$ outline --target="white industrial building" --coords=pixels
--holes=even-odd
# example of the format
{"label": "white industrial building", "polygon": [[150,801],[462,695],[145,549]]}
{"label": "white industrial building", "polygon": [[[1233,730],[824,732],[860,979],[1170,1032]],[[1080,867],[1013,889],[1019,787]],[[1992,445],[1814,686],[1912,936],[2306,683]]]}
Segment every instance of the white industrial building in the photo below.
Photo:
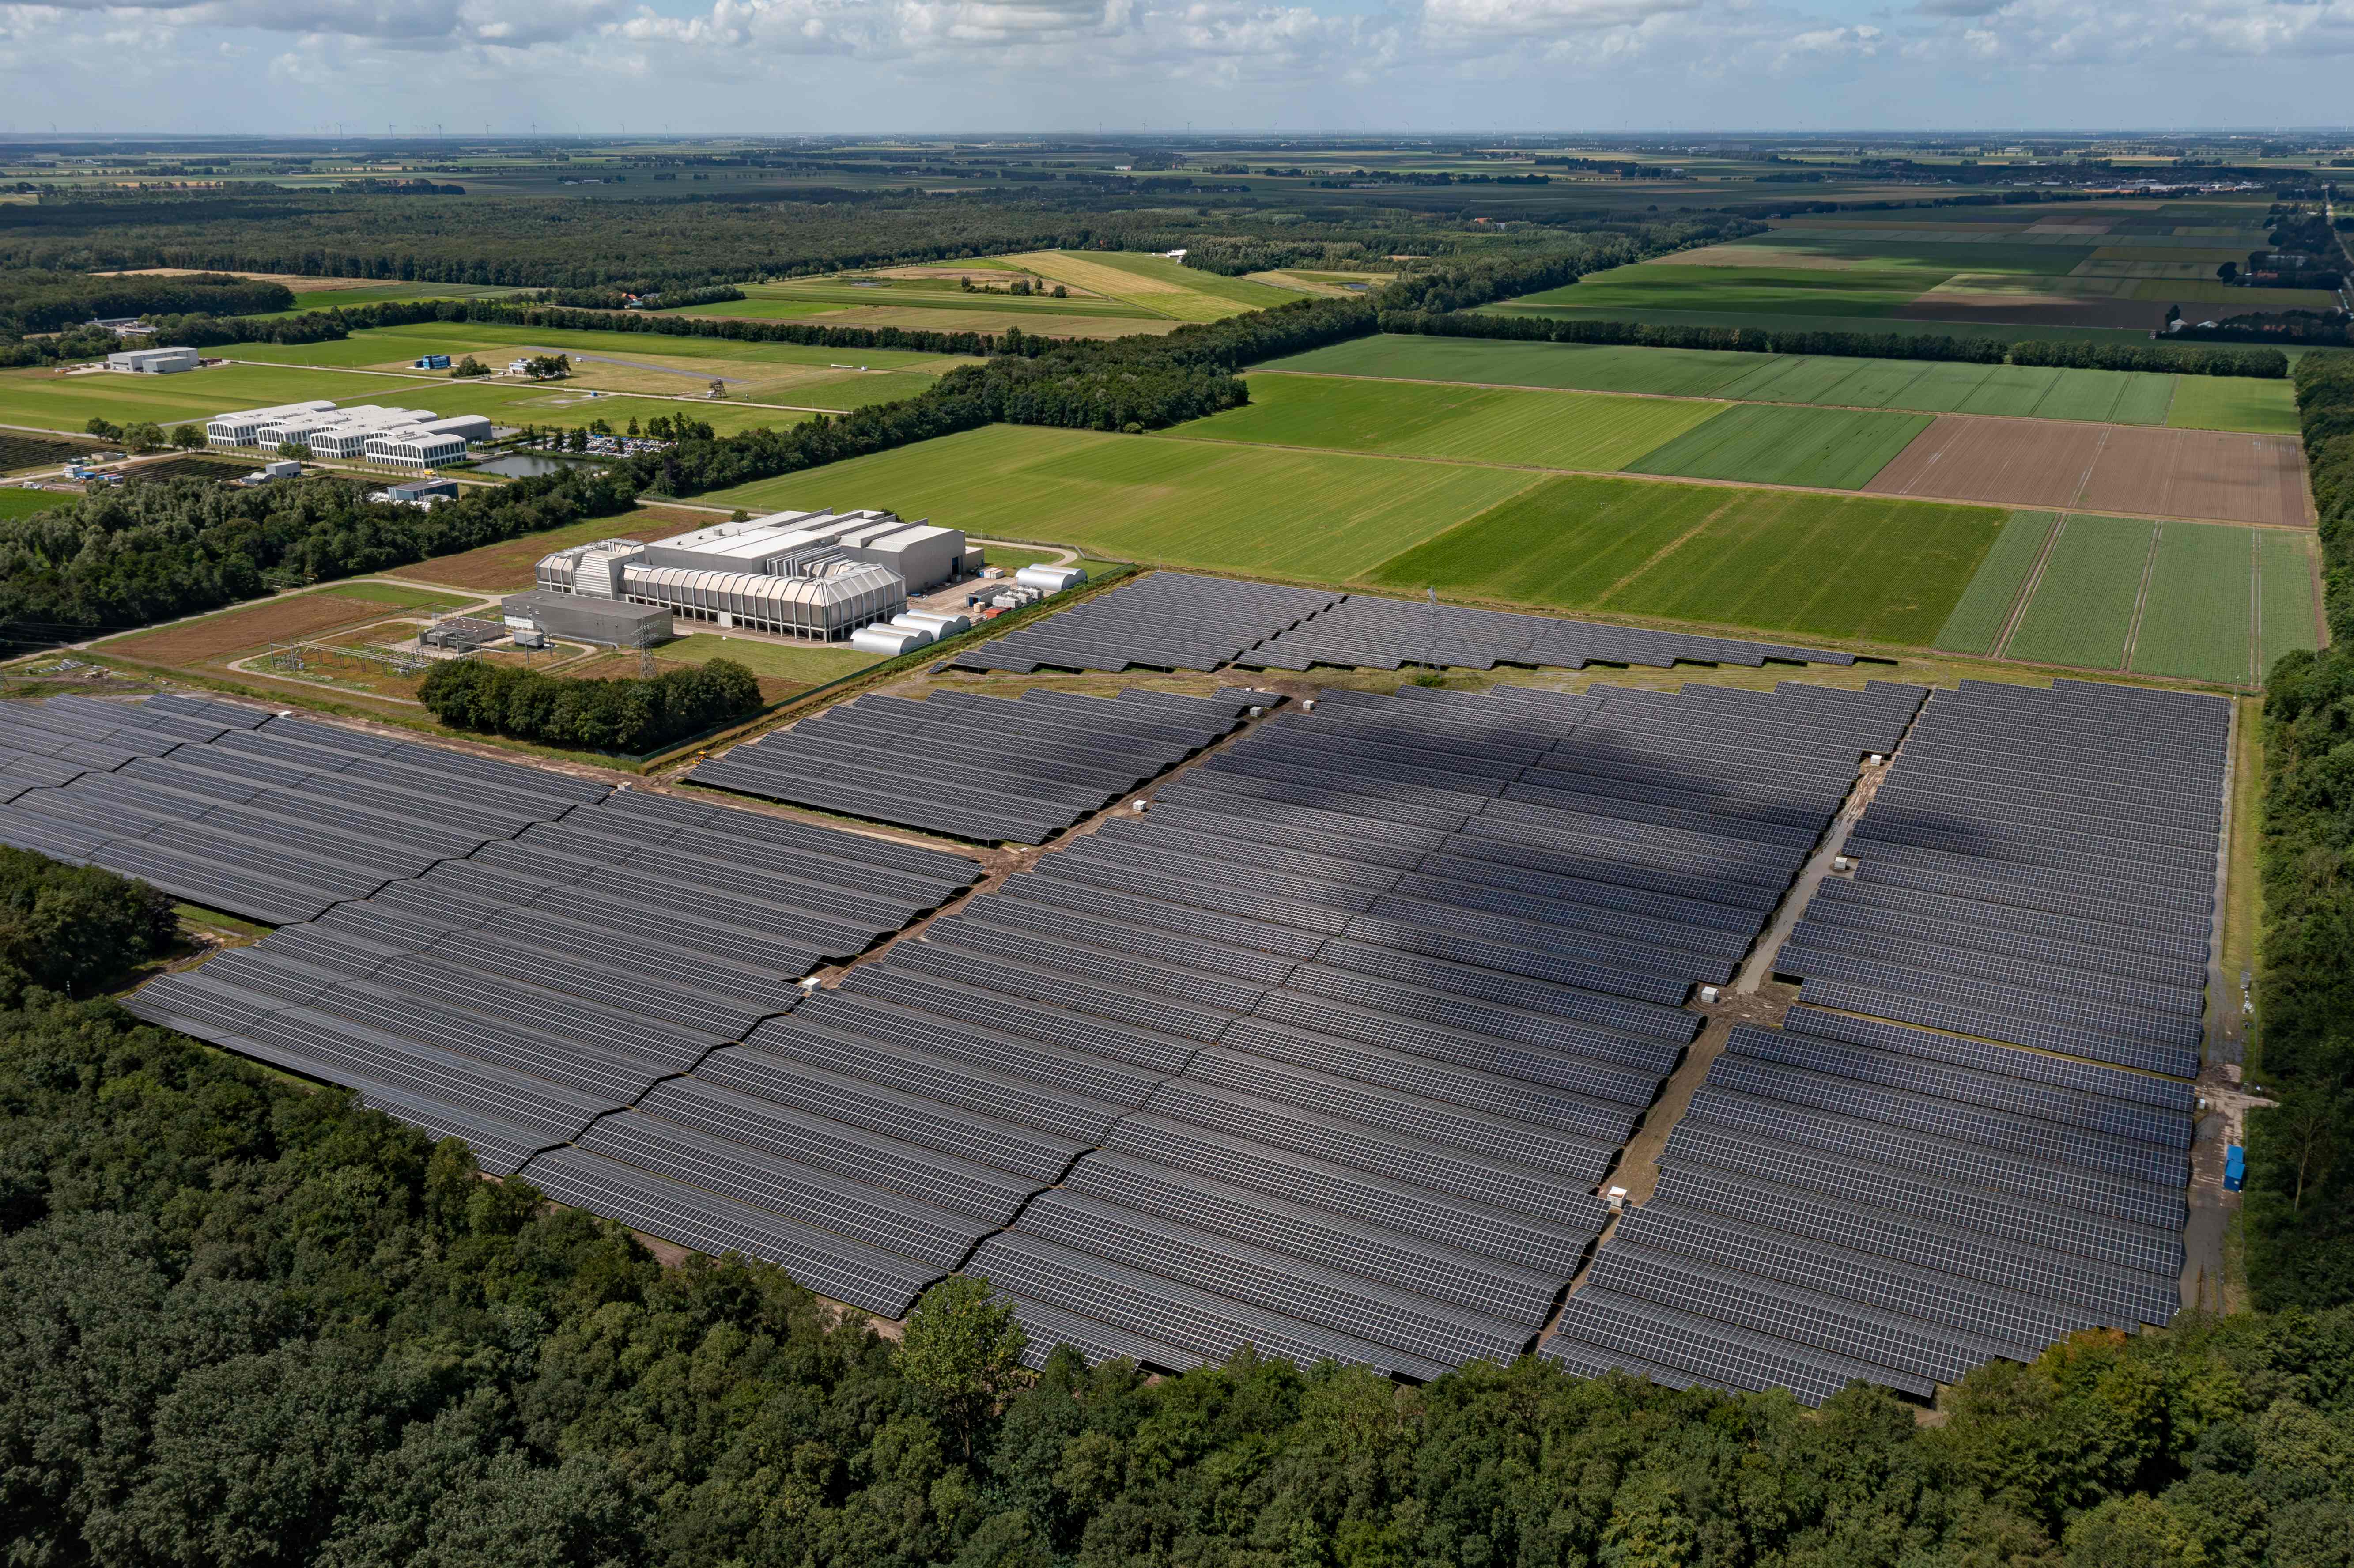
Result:
{"label": "white industrial building", "polygon": [[962,531],[907,523],[887,511],[827,512],[784,512],[720,524],[649,545],[648,564],[655,567],[779,575],[777,563],[795,560],[811,551],[829,551],[845,558],[885,567],[899,577],[909,591],[921,593],[955,578],[967,570],[967,546]]}
{"label": "white industrial building", "polygon": [[321,399],[226,413],[215,416],[206,423],[208,444],[217,447],[246,447],[261,445],[260,431],[285,419],[331,410],[335,407],[332,401]]}
{"label": "white industrial building", "polygon": [[652,557],[660,547],[629,540],[609,540],[560,551],[539,560],[535,577],[539,590],[666,608],[677,616],[727,627],[832,641],[903,612],[907,604],[907,582],[886,567],[853,558],[841,550],[822,546],[789,550],[734,569],[660,564]]}
{"label": "white industrial building", "polygon": [[219,415],[207,422],[207,437],[214,447],[257,446],[272,450],[290,442],[303,445],[317,459],[361,459],[412,467],[436,467],[463,460],[471,443],[490,438],[492,422],[479,414],[442,418],[429,410],[362,405],[341,408],[324,400]]}
{"label": "white industrial building", "polygon": [[106,356],[106,366],[110,371],[157,375],[192,371],[199,367],[199,353],[195,347],[175,346],[132,350],[111,353]]}

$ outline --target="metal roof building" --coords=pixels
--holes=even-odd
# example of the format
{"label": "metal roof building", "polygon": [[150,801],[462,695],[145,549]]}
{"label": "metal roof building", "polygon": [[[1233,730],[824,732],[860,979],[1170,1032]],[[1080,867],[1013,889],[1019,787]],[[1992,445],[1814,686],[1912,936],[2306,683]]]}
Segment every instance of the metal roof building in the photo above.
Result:
{"label": "metal roof building", "polygon": [[198,351],[193,347],[174,346],[133,350],[109,354],[106,358],[107,368],[112,371],[156,375],[192,371],[198,367],[199,360]]}
{"label": "metal roof building", "polygon": [[261,444],[261,430],[282,420],[333,410],[335,406],[331,399],[313,400],[222,413],[208,419],[206,427],[208,442],[214,446],[238,447]]}
{"label": "metal roof building", "polygon": [[884,567],[841,558],[795,563],[806,568],[786,576],[758,570],[724,570],[652,564],[654,547],[629,540],[607,540],[551,554],[538,563],[535,577],[542,591],[664,607],[680,615],[726,627],[836,641],[864,626],[899,613],[907,603],[905,581]]}
{"label": "metal roof building", "polygon": [[841,514],[830,510],[815,512],[787,511],[741,521],[730,521],[649,545],[649,565],[705,570],[758,571],[783,576],[777,562],[814,546],[827,546],[852,559],[885,567],[902,577],[913,591],[922,591],[955,577],[967,551],[962,531],[906,522],[888,511],[867,510]]}

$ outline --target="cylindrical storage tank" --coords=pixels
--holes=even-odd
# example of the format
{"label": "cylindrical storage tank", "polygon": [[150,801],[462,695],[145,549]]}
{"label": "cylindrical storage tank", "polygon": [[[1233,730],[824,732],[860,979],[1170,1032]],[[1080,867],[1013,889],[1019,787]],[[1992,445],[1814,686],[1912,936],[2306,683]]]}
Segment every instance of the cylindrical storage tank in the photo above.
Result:
{"label": "cylindrical storage tank", "polygon": [[861,651],[886,656],[896,656],[925,645],[933,640],[927,634],[921,634],[903,629],[875,624],[853,632],[849,640],[851,646]]}
{"label": "cylindrical storage tank", "polygon": [[945,639],[970,630],[971,623],[969,618],[960,613],[947,613],[910,610],[896,618],[895,624],[921,626],[934,632],[937,638]]}
{"label": "cylindrical storage tank", "polygon": [[913,619],[909,615],[903,613],[891,619],[888,623],[892,628],[904,630],[916,635],[921,643],[928,643],[937,640],[938,633],[935,629]]}
{"label": "cylindrical storage tank", "polygon": [[1086,582],[1088,577],[1083,567],[1072,567],[1031,566],[1020,568],[1015,575],[1016,581],[1051,594]]}

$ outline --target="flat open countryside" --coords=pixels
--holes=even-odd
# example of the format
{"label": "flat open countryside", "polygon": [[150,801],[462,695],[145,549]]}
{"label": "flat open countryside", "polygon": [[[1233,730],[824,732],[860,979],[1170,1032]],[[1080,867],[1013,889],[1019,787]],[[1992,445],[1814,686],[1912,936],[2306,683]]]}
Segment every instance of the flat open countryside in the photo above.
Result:
{"label": "flat open countryside", "polygon": [[2287,381],[2155,373],[1604,345],[1543,344],[1381,334],[1270,362],[1262,370],[1899,409],[2190,427],[2264,433],[2295,432],[2294,391]]}
{"label": "flat open countryside", "polygon": [[1727,409],[1709,403],[1485,387],[1416,386],[1389,382],[1259,375],[1249,377],[1250,404],[1177,428],[1172,434],[1194,438],[1463,459],[1605,471],[1621,468]]}

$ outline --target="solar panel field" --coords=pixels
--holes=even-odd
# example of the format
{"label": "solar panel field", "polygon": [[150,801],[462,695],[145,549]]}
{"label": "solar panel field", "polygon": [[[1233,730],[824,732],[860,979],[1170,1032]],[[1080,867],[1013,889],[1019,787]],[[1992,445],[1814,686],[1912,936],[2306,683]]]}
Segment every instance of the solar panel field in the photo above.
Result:
{"label": "solar panel field", "polygon": [[[1028,693],[1027,783],[982,812],[1067,789],[1050,745],[1102,731],[1156,767],[1205,747],[1188,771],[977,894],[975,861],[653,789],[628,790],[196,698],[13,705],[0,736],[0,840],[158,878],[168,889],[285,928],[133,992],[132,1010],[473,1145],[486,1168],[670,1243],[769,1258],[824,1296],[891,1318],[951,1269],[984,1274],[1031,1332],[1034,1365],[1055,1343],[1172,1372],[1257,1349],[1416,1380],[1534,1351],[1565,1367],[1825,1400],[1857,1378],[1923,1399],[1989,1358],[2026,1359],[2081,1329],[2163,1322],[2174,1309],[2227,716],[2214,699],[2079,685],[1938,689],[1871,680],[1855,686],[1347,691],[1252,722],[1244,699]],[[1733,1027],[1721,1054],[1687,1054],[1710,1018],[1693,986],[1732,984],[1858,779],[1861,758],[1896,755],[1846,842],[1860,868],[1813,891],[1769,965],[1805,988],[1786,1021]],[[1274,658],[1330,618],[1346,638],[1378,635],[1350,606],[1269,602]],[[599,931],[651,888],[689,889],[661,934],[618,949]],[[892,736],[930,709],[978,737],[1001,732],[987,697],[945,693],[888,712]],[[1450,639],[1569,634],[1465,612]],[[1606,1238],[1602,1181],[1632,1184],[1632,1202]],[[436,803],[435,781],[463,772],[465,804]],[[789,978],[826,961],[843,966],[807,993]]]}

